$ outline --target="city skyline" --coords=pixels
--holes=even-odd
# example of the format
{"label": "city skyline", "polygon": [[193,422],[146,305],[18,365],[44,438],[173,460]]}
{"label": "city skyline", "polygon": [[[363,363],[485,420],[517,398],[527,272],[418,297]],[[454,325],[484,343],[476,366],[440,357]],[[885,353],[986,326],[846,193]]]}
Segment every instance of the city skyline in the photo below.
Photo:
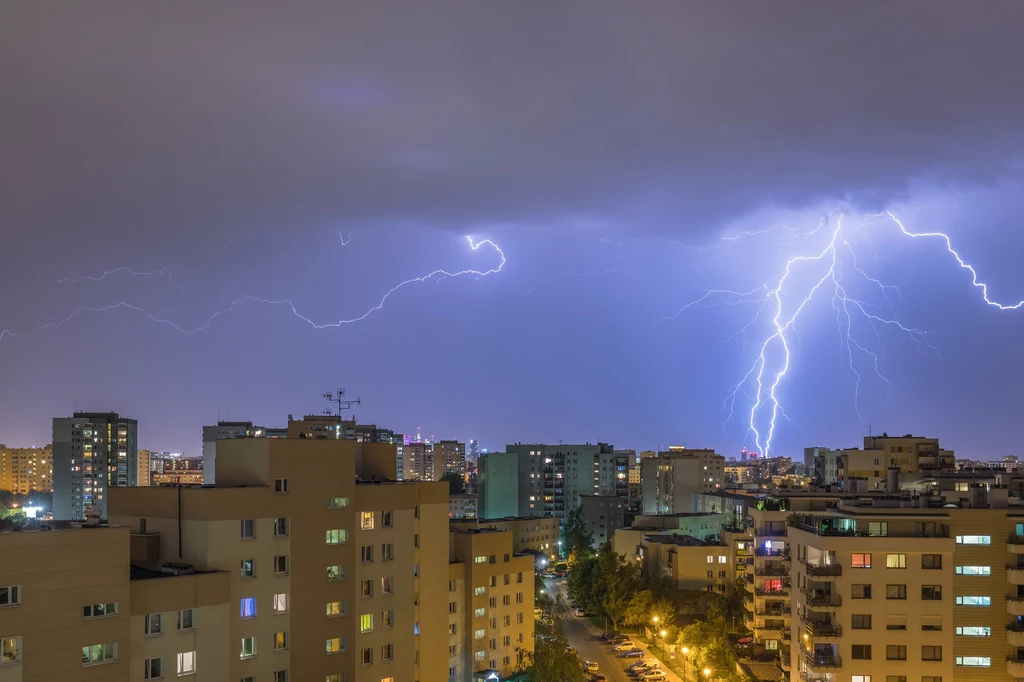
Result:
{"label": "city skyline", "polygon": [[[356,416],[395,428],[427,423],[438,438],[471,434],[492,450],[512,442],[603,441],[632,448],[681,443],[732,454],[744,447],[792,455],[809,446],[845,447],[870,432],[937,434],[969,458],[996,459],[1015,450],[1016,387],[1024,382],[1014,345],[1024,313],[1013,308],[1024,295],[1024,280],[1014,256],[1024,246],[1021,95],[1011,76],[1024,65],[1024,51],[1012,28],[1024,20],[1019,3],[993,2],[986,11],[955,1],[833,8],[782,2],[738,12],[721,4],[687,4],[639,9],[601,1],[581,13],[528,3],[480,10],[453,0],[434,10],[402,0],[402,20],[383,6],[317,8],[298,18],[270,2],[235,6],[250,18],[243,31],[231,17],[181,5],[156,28],[147,13],[122,1],[98,18],[90,8],[66,8],[59,18],[37,6],[0,9],[0,68],[13,102],[4,115],[10,169],[0,191],[8,292],[0,304],[0,382],[11,388],[0,395],[0,440],[19,446],[48,443],[48,418],[81,409],[117,410],[139,420],[146,448],[198,454],[202,427],[224,414],[274,424],[338,381],[365,399]],[[837,257],[834,271],[781,339],[775,334]],[[170,35],[190,35],[188,56]],[[405,41],[409,21],[423,41]]]}

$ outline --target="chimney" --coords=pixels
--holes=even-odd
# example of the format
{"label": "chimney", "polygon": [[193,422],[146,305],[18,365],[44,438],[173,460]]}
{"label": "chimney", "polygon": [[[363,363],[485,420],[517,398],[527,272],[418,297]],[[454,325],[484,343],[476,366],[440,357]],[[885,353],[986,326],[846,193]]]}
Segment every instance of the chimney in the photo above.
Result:
{"label": "chimney", "polygon": [[895,493],[899,492],[901,483],[901,471],[900,467],[889,467],[887,474],[887,481],[886,488],[889,493]]}
{"label": "chimney", "polygon": [[86,525],[91,526],[96,526],[100,525],[101,512],[96,506],[88,506],[85,511]]}
{"label": "chimney", "polygon": [[989,487],[988,491],[989,503],[990,508],[997,509],[1004,509],[1008,507],[1008,488],[1003,485],[994,485]]}
{"label": "chimney", "polygon": [[972,483],[969,487],[970,491],[970,506],[973,508],[984,508],[988,506],[988,492],[985,485],[976,483]]}

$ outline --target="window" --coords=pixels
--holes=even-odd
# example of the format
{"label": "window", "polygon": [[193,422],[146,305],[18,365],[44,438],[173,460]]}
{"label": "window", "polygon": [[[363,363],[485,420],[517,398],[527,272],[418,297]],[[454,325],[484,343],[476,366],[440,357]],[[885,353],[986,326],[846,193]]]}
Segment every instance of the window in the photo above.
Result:
{"label": "window", "polygon": [[275,613],[287,613],[288,609],[288,600],[287,593],[273,594],[273,609]]}
{"label": "window", "polygon": [[991,575],[991,566],[981,566],[975,565],[973,566],[955,566],[955,573],[957,574],[971,576],[987,576]]}
{"label": "window", "polygon": [[886,585],[886,599],[906,599],[906,585],[894,584]]}
{"label": "window", "polygon": [[907,630],[907,619],[906,615],[886,615],[886,630]]}
{"label": "window", "polygon": [[325,682],[342,682],[341,673],[335,673],[333,674],[328,674],[325,679]]}
{"label": "window", "polygon": [[381,594],[393,594],[393,578],[389,576],[390,577],[381,577]]}
{"label": "window", "polygon": [[891,569],[893,568],[902,569],[906,569],[906,554],[886,554],[886,567]]}
{"label": "window", "polygon": [[453,614],[457,613],[457,602],[450,602],[449,605],[449,614]]}
{"label": "window", "polygon": [[177,675],[183,675],[194,674],[196,669],[196,652],[192,651],[193,652],[185,652],[177,654]]}
{"label": "window", "polygon": [[449,626],[449,635],[456,635],[457,633],[457,628],[455,623],[450,623]]}
{"label": "window", "polygon": [[284,574],[288,573],[288,555],[278,555],[274,557],[273,565],[275,574]]}
{"label": "window", "polygon": [[343,580],[347,579],[347,566],[343,565],[334,565],[332,566],[328,566],[326,570],[326,575],[327,581]]}
{"label": "window", "polygon": [[503,598],[503,605],[507,606],[511,604],[511,595],[504,595]]}
{"label": "window", "polygon": [[714,557],[710,555],[708,556],[707,557],[707,563],[712,564],[710,563],[714,563]]}
{"label": "window", "polygon": [[372,665],[373,661],[373,648],[363,648],[360,653],[360,664],[364,666]]}
{"label": "window", "polygon": [[921,676],[921,682],[942,682],[942,676]]}
{"label": "window", "polygon": [[288,670],[277,670],[272,673],[272,677],[271,682],[287,682],[288,678]]}
{"label": "window", "polygon": [[986,535],[959,535],[954,537],[956,544],[991,545],[991,537]]}
{"label": "window", "polygon": [[853,675],[851,678],[851,682],[871,682],[871,675]]}
{"label": "window", "polygon": [[339,616],[347,614],[347,601],[334,601],[326,603],[326,617],[332,617]]}
{"label": "window", "polygon": [[924,631],[942,631],[942,615],[921,615],[922,624],[921,629]]}
{"label": "window", "polygon": [[389,628],[394,626],[393,615],[394,611],[389,609],[390,610],[383,611],[381,615],[381,628]]}
{"label": "window", "polygon": [[381,561],[390,561],[394,559],[393,543],[385,543],[381,545]]}
{"label": "window", "polygon": [[853,614],[852,616],[851,629],[871,629],[872,625],[871,614]]}
{"label": "window", "polygon": [[485,660],[486,656],[486,650],[481,650],[483,651],[478,651],[474,652],[474,660],[481,661]]}
{"label": "window", "polygon": [[349,507],[349,499],[346,497],[336,497],[328,499],[326,505],[328,509],[341,509]]}
{"label": "window", "polygon": [[479,629],[474,631],[474,640],[480,640],[486,638],[486,629]]}
{"label": "window", "polygon": [[274,533],[275,537],[284,537],[288,535],[288,518],[274,518]]}
{"label": "window", "polygon": [[152,658],[144,660],[144,679],[148,680],[153,679],[158,679],[162,677],[162,658]]}
{"label": "window", "polygon": [[871,599],[871,584],[852,584],[851,597],[854,599]]}
{"label": "window", "polygon": [[871,645],[855,645],[857,644],[851,646],[851,658],[859,660],[871,660]]}
{"label": "window", "polygon": [[240,599],[240,618],[244,619],[255,618],[256,616],[256,601],[255,597],[249,597]]}
{"label": "window", "polygon": [[853,553],[851,559],[851,568],[871,568],[871,559],[872,555],[869,553]]}
{"label": "window", "polygon": [[255,538],[255,519],[243,519],[241,522],[241,528],[240,537],[243,539],[251,539]]}
{"label": "window", "polygon": [[326,544],[330,545],[343,544],[347,542],[347,531],[344,529],[334,529],[325,531],[326,537]]}
{"label": "window", "polygon": [[346,638],[338,637],[326,639],[326,653],[331,654],[346,651],[347,649],[347,643]]}
{"label": "window", "polygon": [[241,559],[240,574],[242,578],[251,578],[255,577],[255,559],[250,558],[246,559]]}
{"label": "window", "polygon": [[275,479],[275,493],[288,493],[289,491],[288,479],[284,478]]}
{"label": "window", "polygon": [[373,545],[367,545],[361,547],[361,562],[373,562]]}
{"label": "window", "polygon": [[486,563],[488,557],[484,556],[477,556],[475,557],[474,558],[474,563]]}
{"label": "window", "polygon": [[487,590],[487,586],[480,586],[475,588],[474,589],[474,596],[481,596],[486,595]]}
{"label": "window", "polygon": [[276,632],[274,636],[274,647],[275,651],[282,651],[288,649],[288,636],[287,632]]}
{"label": "window", "polygon": [[991,606],[991,598],[988,596],[959,596],[955,598],[955,602],[957,605],[968,606],[977,606],[986,607]]}
{"label": "window", "polygon": [[144,633],[149,636],[162,634],[162,613],[147,614],[144,619]]}
{"label": "window", "polygon": [[906,646],[902,645],[887,645],[886,650],[886,656],[887,660],[906,660]]}
{"label": "window", "polygon": [[486,608],[481,607],[483,608],[478,608],[474,610],[474,617],[476,617],[481,618],[486,616]]}
{"label": "window", "polygon": [[922,554],[922,569],[942,569],[942,554]]}
{"label": "window", "polygon": [[241,642],[240,659],[253,658],[256,654],[256,637],[245,637],[247,638],[242,638]]}
{"label": "window", "polygon": [[109,602],[111,603],[87,605],[83,609],[83,618],[98,618],[117,615],[119,606],[117,602]]}
{"label": "window", "polygon": [[719,555],[718,558],[718,563],[723,564],[727,562],[727,556],[725,555]]}
{"label": "window", "polygon": [[373,597],[373,580],[365,580],[361,582],[361,597]]}
{"label": "window", "polygon": [[886,675],[886,682],[907,682],[907,677],[903,675]]}
{"label": "window", "polygon": [[393,511],[389,510],[382,511],[382,527],[393,527]]}
{"label": "window", "polygon": [[942,600],[942,585],[922,585],[921,590],[921,600]]}
{"label": "window", "polygon": [[922,661],[942,661],[942,646],[935,646],[927,645],[922,647],[922,652],[921,657]]}
{"label": "window", "polygon": [[372,530],[374,527],[374,515],[372,511],[368,512],[362,512],[361,515],[361,522],[360,520],[362,530]]}
{"label": "window", "polygon": [[21,637],[11,637],[0,639],[0,663],[7,663],[21,661]]}
{"label": "window", "polygon": [[382,645],[381,652],[381,661],[390,661],[394,660],[394,644],[386,644]]}
{"label": "window", "polygon": [[194,629],[194,609],[186,609],[182,610],[179,610],[177,614],[177,631],[185,631]]}
{"label": "window", "polygon": [[373,614],[362,614],[360,617],[360,632],[364,633],[373,631]]}
{"label": "window", "polygon": [[977,667],[991,667],[991,657],[968,656],[970,657],[956,657],[956,665],[960,666]]}
{"label": "window", "polygon": [[0,586],[0,607],[7,606],[12,606],[20,604],[20,586],[16,585],[11,586]]}
{"label": "window", "polygon": [[117,650],[118,644],[115,642],[81,647],[82,661],[82,665],[91,665],[110,662],[117,660]]}
{"label": "window", "polygon": [[956,635],[961,636],[966,636],[987,637],[991,636],[991,628],[983,626],[957,626],[955,629]]}

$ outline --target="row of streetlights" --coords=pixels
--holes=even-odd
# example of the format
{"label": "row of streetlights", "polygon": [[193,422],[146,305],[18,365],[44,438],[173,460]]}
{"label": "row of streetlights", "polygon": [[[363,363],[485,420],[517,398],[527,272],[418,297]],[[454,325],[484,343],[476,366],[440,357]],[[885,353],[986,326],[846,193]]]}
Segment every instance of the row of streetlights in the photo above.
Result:
{"label": "row of streetlights", "polygon": [[[662,649],[664,652],[664,639],[668,633],[664,628],[657,632],[657,628],[659,621],[659,617],[654,615],[652,619],[656,630],[656,635],[660,634],[663,644]],[[686,663],[688,663],[688,656],[689,648],[684,645],[681,649],[684,659],[684,673],[686,668]],[[705,677],[705,681],[709,679],[711,672],[710,668],[705,667],[702,671]]]}

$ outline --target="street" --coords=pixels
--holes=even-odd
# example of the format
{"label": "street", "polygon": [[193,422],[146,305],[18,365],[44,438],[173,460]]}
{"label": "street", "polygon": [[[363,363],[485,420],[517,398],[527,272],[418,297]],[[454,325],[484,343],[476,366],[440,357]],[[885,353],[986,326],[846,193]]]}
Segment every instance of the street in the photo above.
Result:
{"label": "street", "polygon": [[[634,658],[620,658],[613,651],[611,647],[595,637],[603,630],[594,626],[585,618],[575,618],[570,611],[563,621],[563,629],[570,645],[576,649],[581,660],[597,661],[599,668],[598,672],[606,676],[609,682],[633,682],[626,671],[626,667],[638,659]],[[552,599],[568,607],[564,594],[564,586],[560,586],[557,580],[546,581],[545,588]],[[678,678],[670,672],[668,682],[678,682]],[[646,650],[646,645],[634,640],[637,646]],[[651,659],[651,655],[645,655],[643,659]]]}

